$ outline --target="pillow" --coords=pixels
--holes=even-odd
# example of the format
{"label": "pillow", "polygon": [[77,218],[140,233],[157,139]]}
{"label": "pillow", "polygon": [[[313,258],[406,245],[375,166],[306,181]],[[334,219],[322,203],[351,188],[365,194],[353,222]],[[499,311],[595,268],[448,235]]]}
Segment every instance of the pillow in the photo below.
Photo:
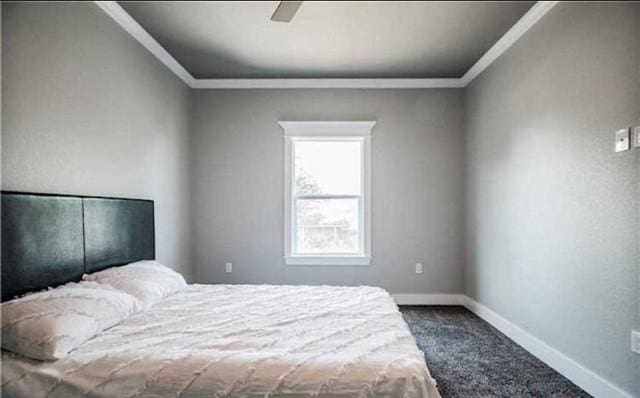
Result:
{"label": "pillow", "polygon": [[137,298],[145,309],[173,293],[183,288],[187,285],[183,276],[169,268],[160,264],[155,261],[139,261],[123,266],[110,268],[91,274],[83,276],[83,280],[92,281],[111,286],[116,289],[129,294]]}
{"label": "pillow", "polygon": [[141,309],[141,304],[132,296],[107,286],[92,282],[72,282],[53,289],[34,293],[2,303],[0,309],[2,316],[2,349],[40,360],[53,360],[65,357],[68,353],[104,330],[119,323]]}

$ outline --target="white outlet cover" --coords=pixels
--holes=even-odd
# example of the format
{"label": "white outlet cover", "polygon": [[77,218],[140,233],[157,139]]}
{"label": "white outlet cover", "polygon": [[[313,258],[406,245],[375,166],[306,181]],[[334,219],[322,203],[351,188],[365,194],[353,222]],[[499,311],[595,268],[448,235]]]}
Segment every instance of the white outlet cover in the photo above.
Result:
{"label": "white outlet cover", "polygon": [[640,331],[638,331],[632,330],[631,335],[631,350],[636,353],[640,354]]}
{"label": "white outlet cover", "polygon": [[615,132],[615,152],[619,152],[626,151],[630,149],[629,131],[628,127],[624,129],[621,129]]}
{"label": "white outlet cover", "polygon": [[231,273],[232,271],[232,263],[226,263],[225,265],[225,269],[226,273]]}
{"label": "white outlet cover", "polygon": [[416,263],[415,266],[415,273],[418,274],[422,274],[423,272],[423,265],[420,263]]}

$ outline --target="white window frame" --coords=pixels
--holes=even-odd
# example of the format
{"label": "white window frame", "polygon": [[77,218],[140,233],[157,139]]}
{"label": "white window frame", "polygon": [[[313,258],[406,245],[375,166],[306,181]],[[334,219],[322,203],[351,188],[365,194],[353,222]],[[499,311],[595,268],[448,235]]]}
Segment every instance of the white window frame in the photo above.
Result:
{"label": "white window frame", "polygon": [[[371,131],[376,121],[279,121],[280,126],[284,129],[285,154],[284,172],[285,176],[284,193],[284,258],[287,265],[351,265],[364,266],[369,265],[372,257],[371,250],[371,170],[370,149]],[[317,254],[309,255],[293,253],[294,243],[296,238],[294,198],[295,193],[294,168],[295,157],[293,153],[295,140],[357,141],[362,143],[361,170],[362,195],[359,218],[360,238],[359,245],[361,249],[360,253],[354,254]]]}

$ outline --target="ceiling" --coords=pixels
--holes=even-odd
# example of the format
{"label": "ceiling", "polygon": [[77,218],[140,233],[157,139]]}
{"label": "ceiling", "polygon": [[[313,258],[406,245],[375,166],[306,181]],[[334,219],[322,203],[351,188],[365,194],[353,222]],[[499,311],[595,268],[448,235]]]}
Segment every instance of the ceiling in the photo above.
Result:
{"label": "ceiling", "polygon": [[197,79],[284,78],[459,78],[501,37],[527,12],[535,2],[415,2],[393,1],[367,2],[332,1],[305,1],[291,23],[272,22],[270,18],[277,5],[277,1],[240,2],[236,1],[204,2],[137,2],[118,3],[185,68]]}

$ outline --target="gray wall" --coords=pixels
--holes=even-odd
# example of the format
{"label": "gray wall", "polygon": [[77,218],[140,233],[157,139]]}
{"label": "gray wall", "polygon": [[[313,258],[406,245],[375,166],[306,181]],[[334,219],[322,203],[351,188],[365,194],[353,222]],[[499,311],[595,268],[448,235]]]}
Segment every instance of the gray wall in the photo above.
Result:
{"label": "gray wall", "polygon": [[[216,283],[335,284],[354,285],[367,284],[385,287],[394,293],[460,293],[462,289],[461,271],[462,221],[462,173],[463,99],[461,89],[438,90],[264,90],[196,91],[194,107],[192,151],[193,169],[192,173],[194,228],[193,240],[195,281]],[[286,266],[283,262],[283,205],[284,141],[278,120],[376,120],[372,141],[372,234],[373,261],[369,267],[317,266]],[[416,275],[413,268],[416,261],[424,264],[424,274]],[[224,264],[228,261],[234,264],[233,274],[224,274]]]}
{"label": "gray wall", "polygon": [[190,90],[117,24],[93,3],[70,3],[3,3],[2,22],[2,70],[3,74],[2,101],[2,149],[3,189],[12,190],[151,198],[156,201],[157,256],[160,261],[188,273],[190,265],[189,229],[188,142]]}
{"label": "gray wall", "polygon": [[628,392],[640,396],[638,356],[630,351],[630,329],[639,327],[638,247],[638,150],[617,154],[613,152],[613,131],[640,122],[640,4],[562,3],[551,11],[467,89],[466,192],[467,247],[466,288],[468,295]]}

